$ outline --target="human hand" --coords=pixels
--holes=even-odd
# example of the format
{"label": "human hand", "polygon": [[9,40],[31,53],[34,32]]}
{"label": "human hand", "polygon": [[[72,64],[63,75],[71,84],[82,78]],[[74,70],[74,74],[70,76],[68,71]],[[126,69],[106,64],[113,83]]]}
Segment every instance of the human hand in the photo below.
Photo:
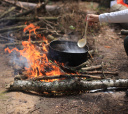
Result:
{"label": "human hand", "polygon": [[89,21],[89,25],[93,25],[95,22],[99,22],[99,15],[91,14],[87,14],[85,20],[85,21]]}

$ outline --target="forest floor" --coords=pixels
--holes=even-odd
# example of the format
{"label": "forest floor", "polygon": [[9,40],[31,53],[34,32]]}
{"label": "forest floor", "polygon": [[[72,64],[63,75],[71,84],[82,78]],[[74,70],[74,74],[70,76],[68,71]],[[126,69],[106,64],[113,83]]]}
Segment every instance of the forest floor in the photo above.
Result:
{"label": "forest floor", "polygon": [[[88,93],[84,93],[72,95],[57,97],[46,97],[38,95],[25,93],[23,92],[4,92],[6,91],[5,86],[9,83],[14,80],[14,70],[10,63],[8,62],[10,61],[9,54],[5,53],[4,50],[6,44],[0,42],[0,114],[54,114],[86,114],[84,113],[93,114],[123,114],[128,112],[128,98],[125,93],[125,91],[108,91],[104,92]],[[120,34],[121,27],[119,25],[111,24],[103,24],[100,26],[100,30],[92,35],[88,35],[88,41],[89,45],[97,50],[93,57],[93,64],[98,64],[102,62],[104,62],[107,66],[106,70],[113,71],[118,71],[119,75],[117,76],[111,76],[108,78],[121,79],[127,79],[128,77],[128,59],[124,49],[123,44],[125,36],[121,35]],[[94,41],[94,43],[91,42]]]}

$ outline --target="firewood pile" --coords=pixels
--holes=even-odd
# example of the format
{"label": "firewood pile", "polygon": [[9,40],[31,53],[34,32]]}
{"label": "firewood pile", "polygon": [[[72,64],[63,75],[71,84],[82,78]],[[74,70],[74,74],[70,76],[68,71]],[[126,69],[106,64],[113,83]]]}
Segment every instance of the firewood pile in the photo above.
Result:
{"label": "firewood pile", "polygon": [[[54,37],[59,37],[66,33],[71,33],[69,32],[74,31],[74,28],[76,28],[75,31],[83,31],[84,27],[83,21],[86,15],[86,12],[81,12],[81,15],[75,3],[74,4],[70,9],[67,4],[61,5],[48,5],[49,1],[47,0],[45,2],[37,3],[22,2],[13,0],[2,0],[0,5],[3,7],[1,7],[0,24],[1,27],[0,32],[1,34],[5,33],[6,34],[7,32],[11,34],[15,35],[16,38],[14,44],[21,44],[21,42],[20,41],[18,42],[17,40],[23,40],[21,41],[28,39],[29,35],[30,34],[21,32],[25,27],[31,23],[32,23],[36,26],[40,26],[40,28],[36,30],[38,34],[42,34],[46,36],[48,35],[47,39],[48,38],[49,40],[53,40],[56,38]],[[0,35],[2,36],[0,37],[8,37],[6,36]],[[7,45],[11,45],[9,42]],[[70,27],[68,26],[73,25]],[[34,33],[33,36],[35,37]],[[75,10],[73,9],[74,7],[75,9]]]}
{"label": "firewood pile", "polygon": [[[13,82],[12,83],[7,85],[6,89],[10,91],[22,91],[34,93],[42,95],[51,96],[58,96],[70,94],[85,92],[89,90],[100,89],[106,90],[109,87],[120,87],[127,88],[128,84],[128,80],[123,79],[115,80],[106,78],[105,75],[118,75],[118,72],[112,72],[104,71],[101,69],[105,66],[103,64],[94,66],[92,66],[90,62],[91,61],[89,58],[89,60],[85,62],[78,66],[74,67],[66,67],[62,68],[62,66],[56,66],[64,73],[61,75],[45,76],[39,76],[30,78],[26,72],[24,71],[23,70],[22,74],[16,75]],[[68,70],[68,74],[67,72]],[[71,73],[72,72],[74,73]]]}
{"label": "firewood pile", "polygon": [[[58,6],[48,6],[48,8],[46,8],[47,3],[48,1],[41,3],[37,4],[33,3],[20,2],[16,1],[16,3],[12,0],[3,0],[1,3],[2,7],[3,6],[1,10],[3,10],[0,12],[2,12],[0,16],[0,20],[1,26],[0,33],[13,32],[18,32],[24,29],[27,25],[26,26],[25,22],[32,23],[34,23],[34,25],[38,25],[46,27],[47,28],[41,28],[37,31],[40,32],[56,34],[58,35],[60,31],[57,31],[55,27],[53,26],[57,25],[56,23],[52,23],[52,21],[57,21],[58,17],[52,16],[53,17],[47,16],[48,17],[42,16],[44,17],[38,17],[40,16],[36,14],[38,13],[36,12],[44,13],[52,7],[54,11],[57,7]],[[27,37],[29,35],[27,34],[23,34],[22,36],[22,40],[24,40],[23,38]],[[3,9],[6,8],[9,6],[8,10],[6,11]]]}
{"label": "firewood pile", "polygon": [[[102,63],[98,65],[93,65],[92,57],[95,52],[94,50],[90,50],[89,55],[90,59],[87,61],[83,63],[78,66],[73,67],[65,66],[51,62],[54,65],[59,68],[59,69],[62,73],[63,74],[49,76],[44,74],[43,76],[39,75],[39,69],[35,67],[37,74],[35,77],[30,77],[28,73],[25,69],[22,69],[22,73],[15,76],[14,80],[15,81],[10,84],[7,85],[7,90],[12,91],[18,91],[35,92],[40,94],[53,95],[61,95],[67,93],[78,92],[90,90],[95,89],[105,89],[108,87],[127,87],[128,85],[128,80],[121,79],[117,80],[108,79],[105,75],[118,75],[118,72],[112,72],[104,70],[106,66]],[[66,11],[70,10],[70,13],[73,12],[73,14],[67,15],[69,14],[62,14],[63,9],[64,10],[62,6],[52,6],[48,5],[48,0],[44,2],[38,4],[26,2],[21,2],[13,0],[2,0],[0,5],[2,6],[0,18],[0,24],[1,28],[0,31],[0,35],[1,39],[11,40],[13,39],[14,41],[10,43],[11,42],[6,42],[6,46],[21,45],[23,41],[26,41],[30,36],[29,31],[24,33],[22,32],[25,27],[32,23],[36,26],[41,26],[35,29],[36,33],[31,33],[31,44],[39,44],[35,47],[39,49],[42,48],[38,46],[46,41],[40,40],[36,40],[37,36],[37,34],[42,34],[47,36],[48,41],[55,40],[59,35],[59,37],[65,34],[67,30],[64,21],[67,17],[70,20],[72,20],[71,16],[75,13],[77,17],[78,17],[79,12],[80,11],[76,12],[70,9],[71,8],[64,7]],[[74,16],[76,24],[80,18],[85,17],[86,13],[82,11],[82,15],[78,18],[76,19]],[[85,28],[82,22],[77,25],[77,28]],[[68,30],[69,28],[70,23],[71,24],[75,26],[75,24],[70,22],[69,20],[68,24]],[[9,6],[8,10],[7,11],[3,10]],[[74,30],[73,27],[72,30]]]}

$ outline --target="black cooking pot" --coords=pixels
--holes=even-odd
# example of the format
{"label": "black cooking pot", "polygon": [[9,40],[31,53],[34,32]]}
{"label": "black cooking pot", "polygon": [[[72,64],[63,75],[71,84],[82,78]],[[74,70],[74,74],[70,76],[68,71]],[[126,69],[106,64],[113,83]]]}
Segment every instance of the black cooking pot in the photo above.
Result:
{"label": "black cooking pot", "polygon": [[49,46],[48,58],[53,61],[56,60],[58,62],[63,63],[67,66],[75,66],[79,65],[87,60],[88,48],[86,45],[84,48],[80,48],[77,46],[77,42],[68,41],[60,40],[54,40],[56,41],[52,41]]}

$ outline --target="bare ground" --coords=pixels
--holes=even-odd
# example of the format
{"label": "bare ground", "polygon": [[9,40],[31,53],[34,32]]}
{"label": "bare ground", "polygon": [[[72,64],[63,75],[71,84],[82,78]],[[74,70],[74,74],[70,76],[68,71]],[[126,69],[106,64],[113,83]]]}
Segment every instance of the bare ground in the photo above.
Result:
{"label": "bare ground", "polygon": [[[0,114],[53,114],[59,113],[66,114],[86,114],[84,113],[91,114],[127,114],[128,112],[128,97],[126,97],[125,91],[112,92],[84,93],[66,96],[58,97],[46,97],[38,95],[20,92],[6,92],[5,86],[9,83],[14,80],[14,71],[12,67],[9,63],[9,61],[8,54],[4,53],[5,44],[0,43],[0,96]],[[116,25],[110,25],[112,24],[104,26],[101,25],[101,27],[100,31],[92,36],[92,35],[88,36],[88,43],[92,43],[91,42],[91,41],[95,41],[93,45],[91,44],[90,45],[99,51],[94,55],[93,60],[93,64],[99,64],[103,62],[108,66],[103,70],[115,71],[115,70],[119,72],[119,76],[113,77],[115,76],[109,76],[109,78],[127,78],[128,76],[128,59],[125,52],[123,45],[124,36],[119,35],[120,27]]]}

